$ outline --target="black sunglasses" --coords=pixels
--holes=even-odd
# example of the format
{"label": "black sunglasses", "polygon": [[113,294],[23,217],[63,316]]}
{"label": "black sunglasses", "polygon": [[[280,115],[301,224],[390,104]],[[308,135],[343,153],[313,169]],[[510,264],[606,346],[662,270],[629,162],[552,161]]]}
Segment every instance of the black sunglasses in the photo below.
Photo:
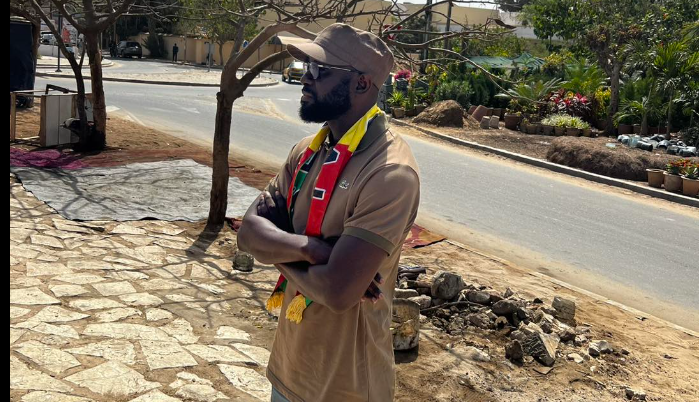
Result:
{"label": "black sunglasses", "polygon": [[355,73],[360,74],[364,74],[360,71],[350,67],[346,67],[327,65],[322,64],[315,62],[309,62],[311,63],[306,63],[308,67],[307,69],[310,74],[312,79],[315,80],[319,78],[322,71],[325,70],[335,70],[346,71]]}

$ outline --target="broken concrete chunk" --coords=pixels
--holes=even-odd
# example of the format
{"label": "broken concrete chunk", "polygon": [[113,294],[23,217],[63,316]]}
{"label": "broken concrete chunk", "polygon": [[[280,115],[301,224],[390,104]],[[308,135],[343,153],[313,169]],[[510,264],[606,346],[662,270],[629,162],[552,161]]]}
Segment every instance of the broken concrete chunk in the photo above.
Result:
{"label": "broken concrete chunk", "polygon": [[446,300],[450,300],[457,296],[459,292],[463,288],[464,284],[461,276],[445,271],[439,271],[435,276],[432,282],[431,289],[431,293],[432,297],[438,298]]}
{"label": "broken concrete chunk", "polygon": [[556,357],[556,351],[559,341],[557,337],[542,333],[538,333],[530,336],[526,339],[523,346],[526,352],[531,356],[544,365],[550,367],[554,364]]}
{"label": "broken concrete chunk", "polygon": [[502,316],[506,316],[516,312],[519,306],[518,303],[510,299],[506,299],[496,302],[492,307],[492,311],[497,315]]}
{"label": "broken concrete chunk", "polygon": [[506,345],[505,350],[505,354],[506,358],[512,361],[517,362],[521,361],[524,356],[524,350],[522,344],[519,340],[513,340]]}
{"label": "broken concrete chunk", "polygon": [[407,299],[413,297],[417,297],[420,295],[419,294],[416,290],[412,289],[395,289],[394,292],[394,298],[399,299]]}
{"label": "broken concrete chunk", "polygon": [[574,301],[560,297],[561,296],[557,296],[553,298],[552,307],[555,311],[554,316],[564,321],[568,321],[570,322],[574,321],[576,309],[576,305]]}

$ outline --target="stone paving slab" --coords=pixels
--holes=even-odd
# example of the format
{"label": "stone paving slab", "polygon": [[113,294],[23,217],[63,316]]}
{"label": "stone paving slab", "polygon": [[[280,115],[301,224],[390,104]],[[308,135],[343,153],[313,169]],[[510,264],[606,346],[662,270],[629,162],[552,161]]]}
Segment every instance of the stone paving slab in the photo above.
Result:
{"label": "stone paving slab", "polygon": [[[181,401],[250,400],[269,400],[269,384],[262,374],[270,355],[267,349],[250,344],[272,343],[270,334],[261,342],[255,339],[255,328],[273,329],[276,324],[259,303],[250,303],[265,297],[276,278],[275,272],[264,273],[257,267],[249,274],[233,272],[229,248],[226,257],[219,257],[218,244],[214,243],[208,249],[193,245],[198,239],[175,223],[156,221],[132,221],[126,222],[94,221],[72,222],[61,217],[17,183],[11,173],[10,210],[10,340],[11,400],[27,402]],[[262,295],[249,291],[252,280]],[[226,240],[219,249],[233,242]],[[173,382],[173,371],[180,371]]]}

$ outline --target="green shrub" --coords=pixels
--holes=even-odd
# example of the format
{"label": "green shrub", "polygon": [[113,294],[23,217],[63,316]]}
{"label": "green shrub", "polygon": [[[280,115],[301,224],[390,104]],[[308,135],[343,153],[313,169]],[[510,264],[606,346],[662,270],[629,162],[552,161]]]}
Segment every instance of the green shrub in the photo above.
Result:
{"label": "green shrub", "polygon": [[162,35],[153,34],[149,34],[147,38],[144,40],[143,45],[149,52],[151,58],[166,58],[168,54],[165,45]]}
{"label": "green shrub", "polygon": [[462,81],[448,81],[439,84],[435,90],[434,97],[436,101],[453,100],[459,103],[462,107],[467,108],[471,105],[471,100],[472,90],[468,82]]}

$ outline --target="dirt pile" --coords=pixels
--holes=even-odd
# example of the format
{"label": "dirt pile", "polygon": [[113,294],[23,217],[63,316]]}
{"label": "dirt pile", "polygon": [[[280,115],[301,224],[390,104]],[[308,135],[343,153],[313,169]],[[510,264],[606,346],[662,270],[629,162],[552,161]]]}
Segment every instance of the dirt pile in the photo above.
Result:
{"label": "dirt pile", "polygon": [[464,123],[463,120],[464,110],[456,101],[450,100],[437,102],[426,109],[416,117],[413,121],[420,124],[428,124],[441,127],[445,126],[450,127],[463,127]]}

